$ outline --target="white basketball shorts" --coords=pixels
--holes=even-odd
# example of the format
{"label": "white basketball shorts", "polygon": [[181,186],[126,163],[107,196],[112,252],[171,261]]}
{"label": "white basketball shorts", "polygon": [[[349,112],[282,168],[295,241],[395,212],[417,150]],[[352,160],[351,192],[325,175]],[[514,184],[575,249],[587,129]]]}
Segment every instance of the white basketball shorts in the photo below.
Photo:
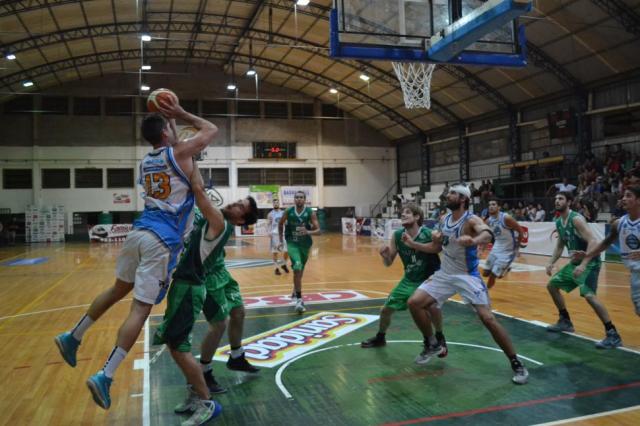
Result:
{"label": "white basketball shorts", "polygon": [[466,303],[470,303],[474,305],[490,305],[490,300],[486,285],[480,277],[466,274],[462,275],[450,275],[445,273],[441,270],[438,270],[428,279],[417,288],[432,296],[437,302],[439,308],[451,297],[458,292]]}

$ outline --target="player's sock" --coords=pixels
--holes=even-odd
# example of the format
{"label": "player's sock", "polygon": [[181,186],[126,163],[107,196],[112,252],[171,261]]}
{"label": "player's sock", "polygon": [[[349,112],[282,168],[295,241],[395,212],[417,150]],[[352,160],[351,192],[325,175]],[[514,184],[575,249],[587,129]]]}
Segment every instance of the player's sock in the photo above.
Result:
{"label": "player's sock", "polygon": [[615,327],[611,321],[608,322],[604,324],[605,328],[605,331],[613,330],[617,331],[616,327]]}
{"label": "player's sock", "polygon": [[570,318],[570,316],[567,310],[565,309],[560,309],[559,312],[560,317],[569,321],[571,321]]}
{"label": "player's sock", "polygon": [[231,348],[230,355],[233,358],[237,358],[243,354],[244,352],[244,348],[241,346],[235,348]]}
{"label": "player's sock", "polygon": [[107,360],[103,368],[104,373],[107,378],[113,378],[115,371],[123,360],[126,358],[127,352],[122,348],[115,346],[112,351]]}
{"label": "player's sock", "polygon": [[517,358],[517,355],[512,355],[514,356],[509,356],[509,358],[511,365],[512,369],[514,370],[522,366],[522,365],[521,361]]}
{"label": "player's sock", "polygon": [[438,342],[441,342],[445,340],[445,339],[444,335],[442,331],[436,331],[435,334],[435,336]]}
{"label": "player's sock", "polygon": [[211,360],[207,361],[203,361],[201,357],[200,362],[200,364],[202,372],[205,373],[212,370],[212,364]]}
{"label": "player's sock", "polygon": [[430,335],[432,336],[425,336],[424,339],[424,345],[427,346],[434,346],[438,344],[438,342],[435,337],[436,336]]}
{"label": "player's sock", "polygon": [[77,341],[81,341],[84,334],[88,329],[95,321],[88,316],[89,315],[84,315],[76,325],[70,332]]}
{"label": "player's sock", "polygon": [[295,297],[298,299],[302,299],[302,292],[300,291],[295,291]]}

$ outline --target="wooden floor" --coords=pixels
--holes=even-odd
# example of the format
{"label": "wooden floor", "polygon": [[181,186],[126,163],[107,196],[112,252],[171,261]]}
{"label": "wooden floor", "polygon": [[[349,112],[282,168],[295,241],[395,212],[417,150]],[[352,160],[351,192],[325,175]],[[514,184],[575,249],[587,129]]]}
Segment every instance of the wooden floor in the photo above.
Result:
{"label": "wooden floor", "polygon": [[[66,425],[87,424],[138,425],[142,423],[143,370],[134,370],[134,360],[144,357],[144,338],[143,334],[118,371],[112,389],[112,407],[108,412],[98,408],[91,399],[85,385],[86,378],[101,368],[114,342],[117,331],[129,308],[129,299],[118,304],[89,330],[79,350],[77,367],[73,369],[63,363],[52,340],[55,335],[72,327],[95,296],[113,283],[113,272],[119,244],[72,244],[19,246],[0,249],[0,340],[0,425]],[[338,234],[327,234],[317,238],[305,273],[303,288],[306,292],[345,289],[355,290],[372,297],[383,297],[400,278],[403,271],[399,262],[386,269],[377,254],[379,242],[366,237],[344,237]],[[547,278],[543,271],[511,273],[491,291],[494,309],[513,316],[550,323],[556,320],[557,313],[545,289]],[[598,295],[606,305],[627,347],[640,350],[640,319],[635,314],[629,297],[629,274],[620,264],[605,264],[600,275]],[[232,269],[232,274],[240,284],[245,296],[290,294],[291,276],[275,276],[271,267]],[[602,325],[587,304],[574,292],[566,298],[578,334],[600,339],[603,335]],[[267,238],[247,238],[226,249],[228,258],[269,258]],[[640,425],[640,409],[576,422],[591,425]],[[4,266],[13,259],[47,257],[45,262],[28,266]],[[522,256],[516,262],[531,265],[544,265],[546,257]],[[164,305],[154,307],[154,314],[163,314]]]}

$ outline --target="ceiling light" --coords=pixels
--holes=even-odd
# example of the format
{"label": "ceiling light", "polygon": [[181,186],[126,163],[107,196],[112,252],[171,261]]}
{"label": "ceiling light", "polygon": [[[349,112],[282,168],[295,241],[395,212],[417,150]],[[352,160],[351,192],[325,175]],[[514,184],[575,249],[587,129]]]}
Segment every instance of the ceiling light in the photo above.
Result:
{"label": "ceiling light", "polygon": [[13,54],[9,53],[10,54],[6,54],[5,58],[8,60],[15,60],[16,58],[17,57]]}
{"label": "ceiling light", "polygon": [[144,84],[140,86],[140,90],[143,91],[149,91],[150,89],[150,87],[146,85],[144,85]]}
{"label": "ceiling light", "polygon": [[296,3],[296,5],[301,6],[307,6],[310,2],[310,0],[297,0]]}
{"label": "ceiling light", "polygon": [[143,34],[142,36],[141,34],[141,39],[143,42],[147,42],[151,41],[151,36],[147,34]]}
{"label": "ceiling light", "polygon": [[34,83],[32,81],[28,80],[22,82],[23,87],[30,87],[34,85]]}
{"label": "ceiling light", "polygon": [[246,75],[249,76],[255,76],[257,73],[255,69],[251,68],[248,71],[247,69]]}
{"label": "ceiling light", "polygon": [[227,90],[234,91],[232,90],[236,90],[237,86],[233,83],[229,83],[227,86]]}
{"label": "ceiling light", "polygon": [[337,94],[338,92],[338,90],[334,88],[332,88],[328,91],[332,94]]}
{"label": "ceiling light", "polygon": [[150,70],[151,70],[151,65],[142,65],[141,68],[141,70],[145,71]]}
{"label": "ceiling light", "polygon": [[370,78],[369,76],[365,74],[362,74],[358,77],[362,80],[366,82],[367,82],[371,79]]}

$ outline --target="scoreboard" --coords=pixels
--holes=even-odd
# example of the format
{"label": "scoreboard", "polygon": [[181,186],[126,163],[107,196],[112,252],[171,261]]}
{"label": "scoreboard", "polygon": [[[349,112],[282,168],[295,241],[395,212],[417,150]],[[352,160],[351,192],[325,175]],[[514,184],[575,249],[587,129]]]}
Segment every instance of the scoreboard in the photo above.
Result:
{"label": "scoreboard", "polygon": [[296,159],[296,142],[253,142],[253,158],[260,159]]}

